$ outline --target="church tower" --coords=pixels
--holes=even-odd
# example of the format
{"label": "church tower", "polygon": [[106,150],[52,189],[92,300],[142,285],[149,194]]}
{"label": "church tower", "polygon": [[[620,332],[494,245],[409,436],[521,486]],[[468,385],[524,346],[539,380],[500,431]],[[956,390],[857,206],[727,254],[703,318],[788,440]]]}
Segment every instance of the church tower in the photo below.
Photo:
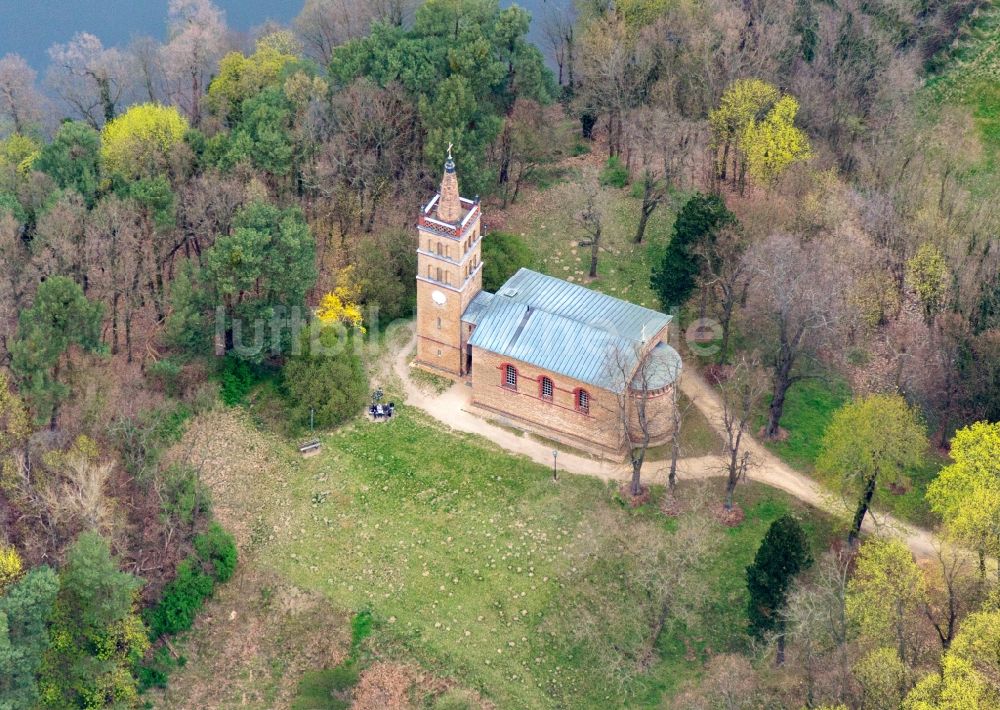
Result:
{"label": "church tower", "polygon": [[480,201],[461,198],[450,146],[439,193],[426,204],[418,217],[417,272],[417,312],[416,329],[417,345],[416,364],[428,371],[458,379],[468,374],[470,358],[467,349],[468,330],[462,325],[462,317],[469,304],[482,289]]}

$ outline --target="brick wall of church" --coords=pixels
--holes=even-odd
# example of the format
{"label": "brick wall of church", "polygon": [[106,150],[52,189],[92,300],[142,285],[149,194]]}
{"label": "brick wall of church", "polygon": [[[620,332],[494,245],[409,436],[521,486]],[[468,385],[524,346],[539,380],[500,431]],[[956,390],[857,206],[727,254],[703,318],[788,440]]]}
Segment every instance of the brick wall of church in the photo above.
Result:
{"label": "brick wall of church", "polygon": [[[623,437],[619,421],[618,399],[613,393],[591,385],[477,348],[473,348],[473,405],[485,416],[502,420],[516,427],[537,433],[574,447],[602,455],[619,457],[624,455]],[[651,422],[652,445],[666,442],[672,429],[672,400],[669,389],[650,399],[647,405],[647,413]],[[517,391],[504,386],[504,367],[509,363],[517,369]],[[541,376],[549,376],[554,385],[552,401],[541,398]],[[577,391],[582,388],[590,394],[589,413],[580,412],[577,407]]]}

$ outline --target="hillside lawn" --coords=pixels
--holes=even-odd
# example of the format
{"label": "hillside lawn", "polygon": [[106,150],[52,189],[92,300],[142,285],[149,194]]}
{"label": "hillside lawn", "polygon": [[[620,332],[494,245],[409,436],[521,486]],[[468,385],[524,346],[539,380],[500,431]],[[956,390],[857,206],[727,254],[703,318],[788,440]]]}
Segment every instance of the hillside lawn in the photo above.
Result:
{"label": "hillside lawn", "polygon": [[[654,309],[659,309],[658,300],[649,287],[650,265],[657,254],[669,241],[676,209],[683,203],[683,196],[671,195],[650,217],[642,244],[634,244],[634,238],[642,202],[631,185],[621,188],[599,185],[599,174],[602,164],[603,152],[595,146],[595,152],[563,161],[543,185],[524,193],[522,197],[502,212],[485,213],[486,227],[513,234],[525,240],[534,254],[533,269]],[[589,279],[591,249],[578,243],[587,237],[578,220],[589,194],[593,194],[596,207],[601,214],[603,227],[597,279]]]}
{"label": "hillside lawn", "polygon": [[[404,405],[390,423],[374,424],[360,420],[324,437],[321,455],[300,459],[293,445],[255,429],[244,409],[221,409],[194,420],[183,444],[203,452],[217,516],[236,533],[242,553],[239,575],[199,618],[195,630],[174,644],[187,662],[171,676],[169,690],[156,696],[158,707],[188,707],[200,697],[252,707],[287,707],[303,672],[310,671],[304,690],[314,697],[325,670],[336,668],[348,652],[349,619],[360,612],[371,613],[372,628],[358,655],[360,667],[377,660],[409,664],[480,694],[500,707],[656,706],[698,675],[711,653],[746,650],[744,572],[771,521],[790,510],[800,514],[817,553],[844,530],[842,525],[763,486],[747,483],[736,492],[747,519],[733,530],[711,521],[714,543],[701,571],[707,588],[692,628],[675,625],[665,631],[652,661],[625,677],[608,677],[602,658],[638,648],[645,640],[609,625],[597,639],[582,640],[576,633],[582,613],[612,620],[628,612],[636,589],[625,583],[635,571],[635,549],[619,549],[620,540],[668,544],[678,523],[659,512],[656,502],[634,511],[617,501],[614,489],[595,479],[564,474],[553,484],[550,469],[507,455],[485,440],[450,432]],[[694,509],[689,515],[706,515],[696,501],[721,499],[722,481],[711,481],[704,493],[685,483],[680,494]],[[431,704],[436,696],[416,694]]]}

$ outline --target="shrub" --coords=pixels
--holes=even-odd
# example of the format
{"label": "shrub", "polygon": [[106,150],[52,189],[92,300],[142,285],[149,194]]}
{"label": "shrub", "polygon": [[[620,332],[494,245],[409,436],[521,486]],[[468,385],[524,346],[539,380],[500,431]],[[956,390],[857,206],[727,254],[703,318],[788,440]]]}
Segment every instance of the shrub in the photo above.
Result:
{"label": "shrub", "polygon": [[533,263],[533,255],[529,246],[523,239],[512,234],[499,232],[493,232],[484,237],[482,247],[483,277],[483,287],[486,291],[495,293],[502,285],[522,267],[530,268]]}
{"label": "shrub", "polygon": [[162,489],[161,510],[164,515],[186,526],[193,526],[200,515],[208,513],[211,503],[208,489],[199,480],[196,469],[190,466],[181,464],[173,464],[165,469],[161,476]]}
{"label": "shrub", "polygon": [[223,360],[220,372],[220,397],[227,406],[236,406],[242,403],[253,388],[258,383],[259,378],[251,364],[232,356],[227,356]]}
{"label": "shrub", "polygon": [[221,527],[216,521],[205,531],[194,538],[194,545],[199,557],[204,564],[210,565],[211,575],[217,583],[225,583],[232,577],[237,563],[237,550],[233,536]]}
{"label": "shrub", "polygon": [[623,188],[628,184],[629,178],[628,170],[622,162],[620,158],[616,156],[611,156],[608,160],[600,175],[600,184],[604,186],[610,186],[618,188]]}
{"label": "shrub", "polygon": [[357,350],[353,336],[342,327],[329,325],[321,331],[315,347],[309,340],[309,330],[303,331],[302,352],[293,356],[284,369],[284,382],[288,393],[291,420],[301,426],[307,426],[310,421],[310,411],[314,412],[314,422],[317,427],[333,427],[361,412],[368,394],[368,381],[366,371]]}
{"label": "shrub", "polygon": [[164,359],[155,362],[147,366],[147,374],[151,382],[157,386],[165,393],[171,396],[176,396],[178,392],[178,387],[182,368],[178,363],[170,359]]}
{"label": "shrub", "polygon": [[148,621],[153,637],[180,632],[190,628],[205,599],[211,595],[214,589],[214,583],[211,577],[204,573],[197,561],[189,557],[178,565],[176,578],[165,587],[162,599],[149,613]]}

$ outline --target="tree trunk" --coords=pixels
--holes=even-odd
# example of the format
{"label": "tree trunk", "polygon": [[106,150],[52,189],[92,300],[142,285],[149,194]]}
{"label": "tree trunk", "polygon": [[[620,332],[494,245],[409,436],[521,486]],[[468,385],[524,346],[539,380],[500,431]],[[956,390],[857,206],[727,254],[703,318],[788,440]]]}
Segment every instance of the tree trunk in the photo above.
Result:
{"label": "tree trunk", "polygon": [[849,547],[856,548],[863,521],[867,513],[876,488],[877,478],[877,472],[869,477],[866,482],[864,491],[855,513],[848,539]]}
{"label": "tree trunk", "polygon": [[634,239],[634,244],[641,244],[643,240],[648,220],[654,208],[652,207],[647,208],[646,204],[644,202],[640,215],[636,233]]}
{"label": "tree trunk", "polygon": [[775,370],[772,392],[772,400],[769,407],[768,423],[765,432],[765,439],[776,439],[780,432],[780,423],[787,393],[792,383],[791,372],[794,363],[794,359],[783,344],[778,364]]}
{"label": "tree trunk", "polygon": [[783,666],[785,659],[785,635],[782,629],[778,634],[776,639],[777,643],[776,654],[776,666]]}
{"label": "tree trunk", "polygon": [[599,240],[599,237],[594,239],[591,248],[591,258],[589,274],[590,278],[597,278],[598,270]]}

